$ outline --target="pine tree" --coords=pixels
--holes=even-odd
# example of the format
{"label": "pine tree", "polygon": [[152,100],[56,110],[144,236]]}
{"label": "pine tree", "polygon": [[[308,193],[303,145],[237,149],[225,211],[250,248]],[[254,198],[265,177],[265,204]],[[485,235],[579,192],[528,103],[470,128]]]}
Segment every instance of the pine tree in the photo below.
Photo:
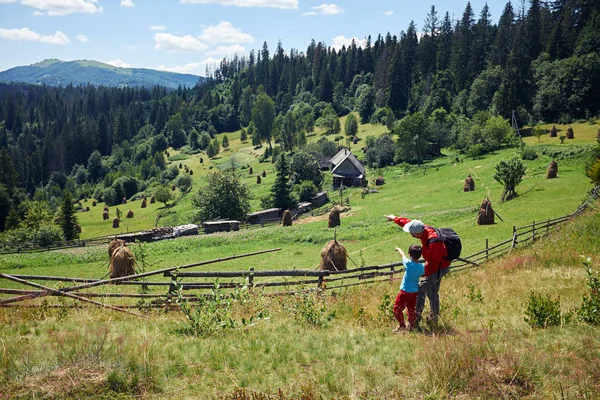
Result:
{"label": "pine tree", "polygon": [[224,135],[222,139],[222,147],[225,149],[229,148],[229,142],[227,136],[228,135]]}
{"label": "pine tree", "polygon": [[513,42],[515,22],[515,17],[513,8],[511,3],[509,1],[505,7],[498,23],[496,36],[490,58],[492,63],[504,67],[508,59]]}
{"label": "pine tree", "polygon": [[276,166],[277,170],[275,181],[271,190],[271,198],[273,207],[285,209],[294,208],[297,204],[292,194],[292,185],[290,179],[290,169],[287,158],[284,153],[280,153]]}
{"label": "pine tree", "polygon": [[63,197],[60,212],[60,223],[63,233],[64,239],[68,241],[78,239],[79,235],[77,227],[77,218],[73,204],[73,199],[70,193],[67,191]]}

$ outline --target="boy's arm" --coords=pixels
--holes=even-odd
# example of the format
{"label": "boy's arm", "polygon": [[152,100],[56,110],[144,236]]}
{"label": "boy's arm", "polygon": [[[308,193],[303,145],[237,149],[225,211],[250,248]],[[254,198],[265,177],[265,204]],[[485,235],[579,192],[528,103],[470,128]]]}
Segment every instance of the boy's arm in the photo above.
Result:
{"label": "boy's arm", "polygon": [[397,247],[396,248],[395,247],[396,251],[400,253],[400,254],[403,259],[406,258],[407,258],[405,254],[401,248]]}

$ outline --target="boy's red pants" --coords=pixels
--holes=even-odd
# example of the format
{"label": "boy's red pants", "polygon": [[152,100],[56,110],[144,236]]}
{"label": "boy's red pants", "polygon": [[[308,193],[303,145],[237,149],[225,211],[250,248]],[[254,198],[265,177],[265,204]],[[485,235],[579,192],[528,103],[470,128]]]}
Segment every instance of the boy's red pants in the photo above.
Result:
{"label": "boy's red pants", "polygon": [[418,292],[410,293],[405,292],[401,290],[396,299],[393,308],[393,312],[401,327],[405,327],[403,312],[404,308],[408,309],[407,310],[408,316],[408,323],[413,327],[416,319],[416,308],[417,296]]}

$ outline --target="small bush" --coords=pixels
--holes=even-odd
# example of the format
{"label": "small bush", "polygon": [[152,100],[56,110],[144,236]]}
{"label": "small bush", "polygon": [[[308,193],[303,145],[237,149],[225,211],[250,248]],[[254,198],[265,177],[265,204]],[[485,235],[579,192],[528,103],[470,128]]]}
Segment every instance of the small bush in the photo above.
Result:
{"label": "small bush", "polygon": [[293,299],[295,300],[292,307],[292,311],[298,321],[314,327],[325,327],[335,316],[335,312],[329,312],[324,302],[313,295],[303,294]]}
{"label": "small bush", "polygon": [[587,284],[589,290],[589,294],[584,295],[581,307],[577,311],[579,321],[582,322],[594,325],[600,325],[600,275],[597,271],[593,271],[590,264],[590,259],[588,258],[583,264],[588,267],[587,271],[588,275]]}
{"label": "small bush", "polygon": [[525,147],[521,152],[521,158],[524,160],[534,160],[538,158],[538,154],[537,153],[533,148],[529,147]]}
{"label": "small bush", "polygon": [[531,327],[538,328],[545,328],[551,326],[558,326],[567,321],[561,314],[560,305],[560,298],[553,300],[548,294],[545,298],[540,294],[532,292],[530,296],[526,311],[525,312],[526,315],[525,320]]}

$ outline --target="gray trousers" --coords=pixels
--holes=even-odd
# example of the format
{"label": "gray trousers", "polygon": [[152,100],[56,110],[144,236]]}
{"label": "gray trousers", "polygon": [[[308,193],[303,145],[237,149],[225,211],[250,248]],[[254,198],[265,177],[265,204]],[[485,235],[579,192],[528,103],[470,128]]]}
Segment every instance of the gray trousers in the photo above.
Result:
{"label": "gray trousers", "polygon": [[437,272],[430,275],[420,280],[417,298],[416,309],[416,327],[420,323],[425,303],[425,297],[429,298],[430,308],[430,314],[429,319],[431,323],[436,324],[438,319],[440,306],[439,297],[439,291],[441,280],[449,271],[449,267],[441,269]]}

